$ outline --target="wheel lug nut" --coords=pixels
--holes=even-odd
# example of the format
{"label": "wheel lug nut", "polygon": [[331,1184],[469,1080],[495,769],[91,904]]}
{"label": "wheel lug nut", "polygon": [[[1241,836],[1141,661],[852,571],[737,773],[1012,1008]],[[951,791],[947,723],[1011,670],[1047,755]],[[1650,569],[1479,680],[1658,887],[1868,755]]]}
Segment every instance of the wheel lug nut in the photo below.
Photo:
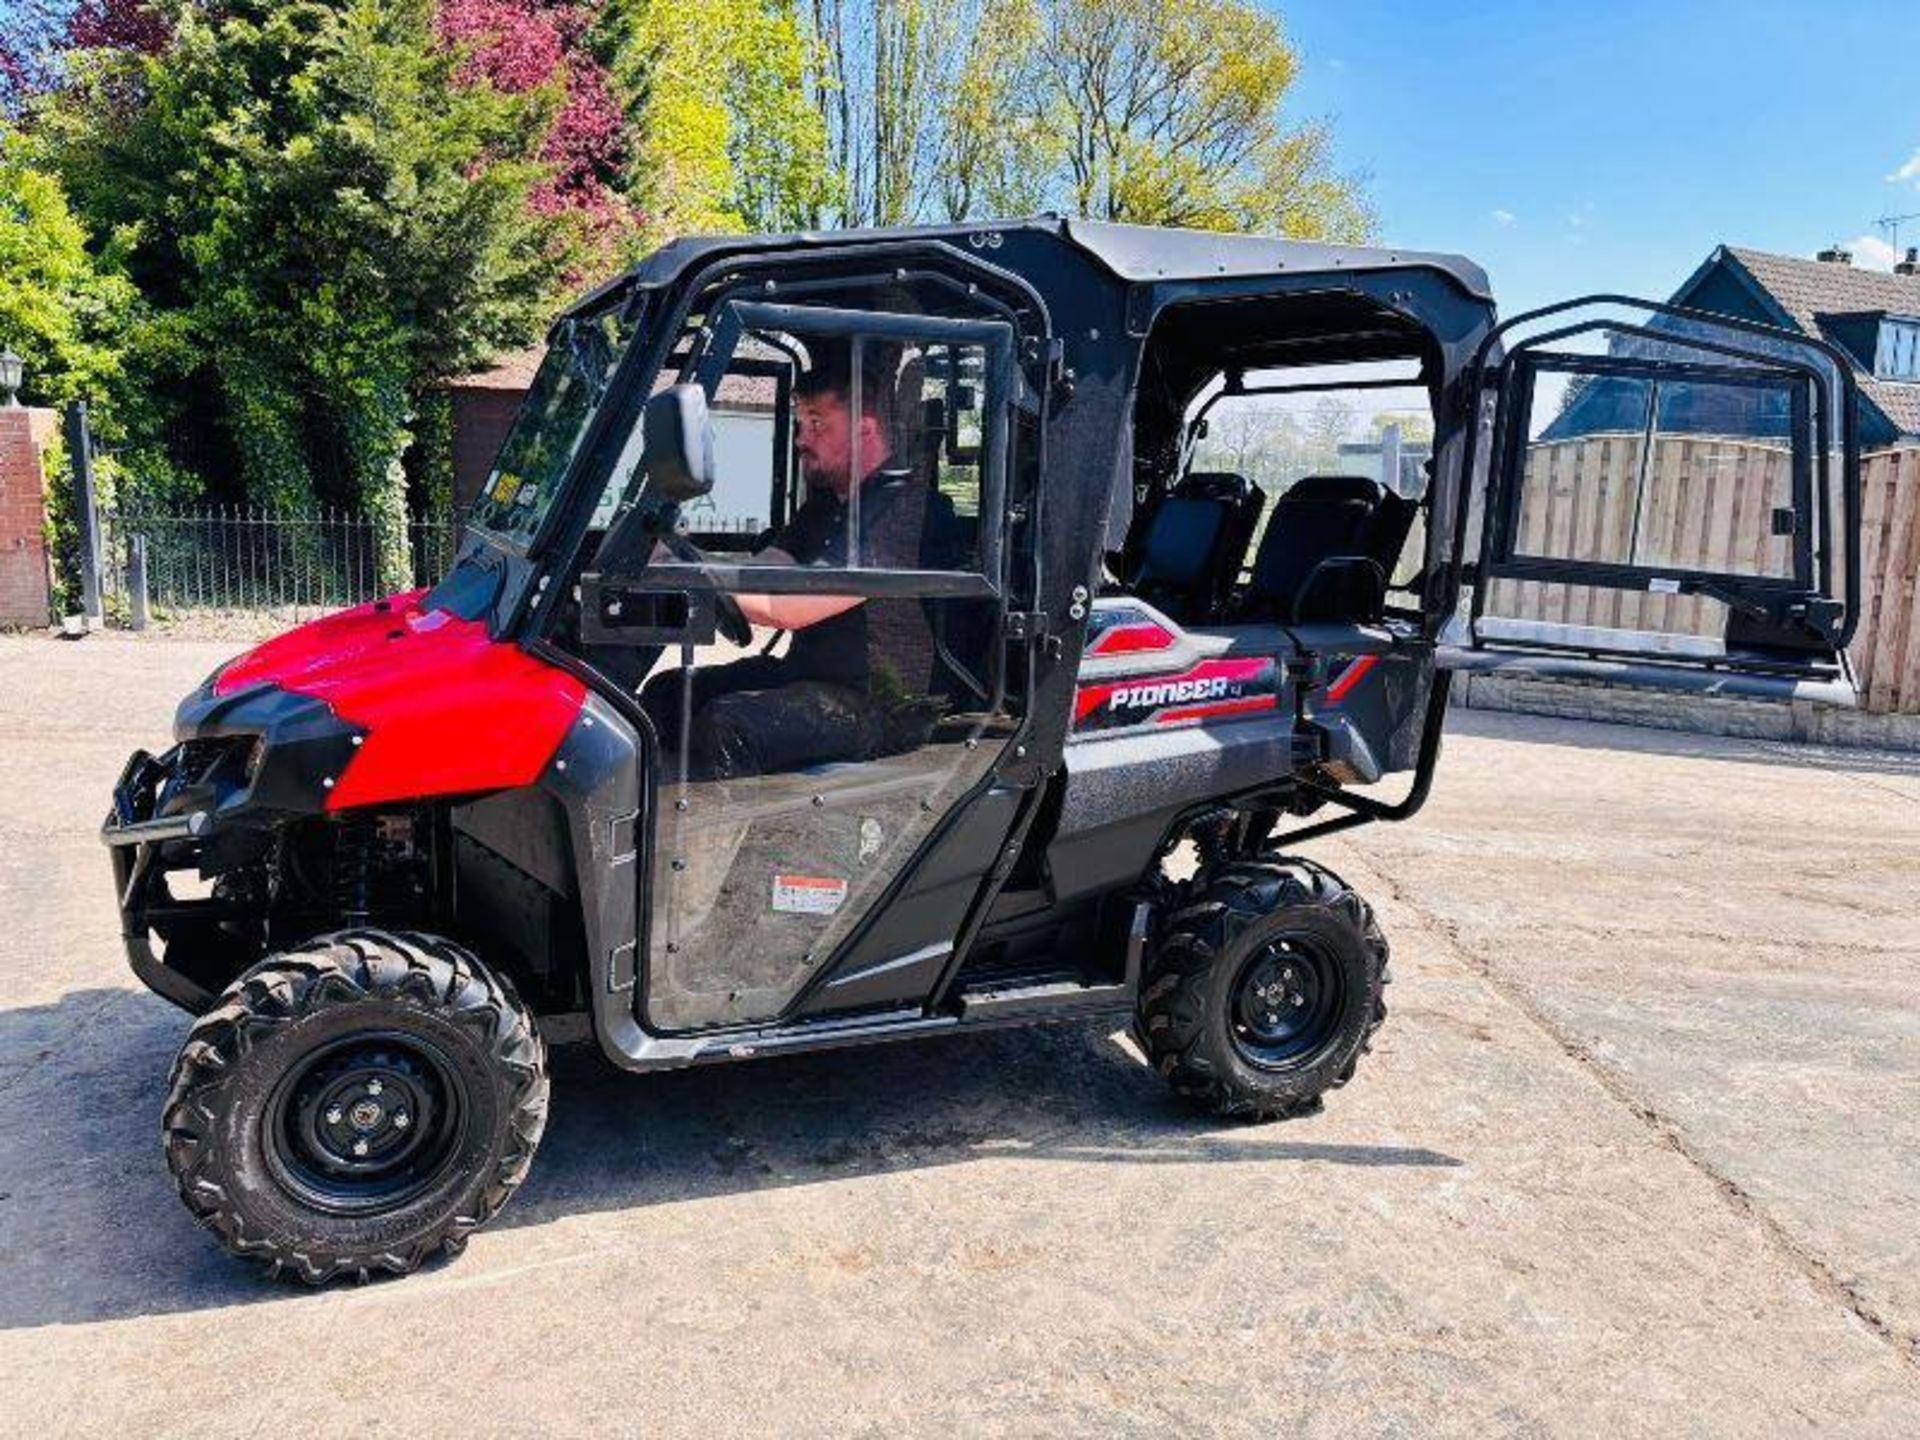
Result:
{"label": "wheel lug nut", "polygon": [[337,1105],[327,1110],[325,1116],[327,1123],[336,1125],[342,1122],[343,1112]]}
{"label": "wheel lug nut", "polygon": [[410,1123],[410,1116],[403,1110],[393,1112],[392,1122],[396,1129],[406,1129]]}
{"label": "wheel lug nut", "polygon": [[383,1083],[377,1078],[368,1081],[366,1087],[367,1093],[371,1095],[378,1095],[382,1093],[383,1089]]}
{"label": "wheel lug nut", "polygon": [[1292,1003],[1296,1008],[1305,1005],[1305,996],[1297,994],[1292,997]]}
{"label": "wheel lug nut", "polygon": [[357,1156],[365,1156],[368,1152],[369,1148],[368,1143],[365,1139],[358,1139],[353,1142],[352,1151]]}

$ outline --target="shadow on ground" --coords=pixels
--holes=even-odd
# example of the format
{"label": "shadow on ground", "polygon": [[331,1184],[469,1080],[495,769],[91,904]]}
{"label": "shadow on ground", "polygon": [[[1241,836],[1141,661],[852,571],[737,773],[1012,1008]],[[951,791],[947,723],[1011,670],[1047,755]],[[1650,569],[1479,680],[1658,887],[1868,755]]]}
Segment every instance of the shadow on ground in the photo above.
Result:
{"label": "shadow on ground", "polygon": [[[550,1124],[528,1182],[492,1228],[532,1227],[564,1217],[1015,1155],[1021,1158],[1129,1165],[1313,1162],[1357,1166],[1457,1166],[1457,1158],[1422,1148],[1296,1142],[1272,1127],[1229,1128],[1179,1107],[1159,1079],[1102,1028],[1066,1026],[1002,1031],[645,1076],[615,1072],[591,1047],[556,1050]],[[173,1193],[158,1145],[157,1120],[168,1070],[186,1018],[137,991],[96,989],[72,992],[55,1004],[0,1013],[0,1330],[298,1299],[301,1292],[227,1256],[194,1225]]]}

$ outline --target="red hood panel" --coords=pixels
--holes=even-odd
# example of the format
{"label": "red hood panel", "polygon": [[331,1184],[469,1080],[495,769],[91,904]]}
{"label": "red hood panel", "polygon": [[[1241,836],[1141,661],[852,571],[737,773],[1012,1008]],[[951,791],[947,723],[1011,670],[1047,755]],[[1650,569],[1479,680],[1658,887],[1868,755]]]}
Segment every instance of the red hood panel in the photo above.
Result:
{"label": "red hood panel", "polygon": [[263,683],[325,701],[341,720],[365,732],[365,740],[328,796],[328,810],[525,785],[537,778],[578,716],[586,694],[582,683],[511,644],[490,639],[485,623],[419,608],[422,590],[342,611],[278,636],[230,664],[214,683],[215,694],[225,695]]}

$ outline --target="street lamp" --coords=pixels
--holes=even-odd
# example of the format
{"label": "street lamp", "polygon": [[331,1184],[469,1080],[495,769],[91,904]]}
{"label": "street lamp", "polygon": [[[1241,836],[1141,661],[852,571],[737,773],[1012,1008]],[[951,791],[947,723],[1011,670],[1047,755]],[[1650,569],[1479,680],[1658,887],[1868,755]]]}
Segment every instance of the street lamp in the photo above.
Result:
{"label": "street lamp", "polygon": [[5,408],[19,408],[18,391],[23,381],[24,365],[23,359],[9,348],[0,351],[0,390],[6,394]]}

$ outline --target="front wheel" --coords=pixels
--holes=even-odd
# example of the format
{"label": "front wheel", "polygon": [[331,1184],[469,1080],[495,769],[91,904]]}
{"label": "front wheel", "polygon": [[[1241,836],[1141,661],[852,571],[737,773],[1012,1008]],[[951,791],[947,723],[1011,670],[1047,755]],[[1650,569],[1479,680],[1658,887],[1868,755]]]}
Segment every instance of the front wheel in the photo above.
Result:
{"label": "front wheel", "polygon": [[235,982],[194,1026],[175,1064],[162,1126],[167,1158],[184,1203],[230,1249],[316,1285],[342,1275],[364,1280],[375,1272],[408,1273],[441,1249],[451,1252],[503,1205],[525,1176],[544,1126],[548,1094],[544,1047],[531,1017],[508,984],[458,945],[426,935],[351,929],[265,959]]}
{"label": "front wheel", "polygon": [[1315,1108],[1323,1092],[1346,1083],[1383,1018],[1388,947],[1366,902],[1332,872],[1302,859],[1230,863],[1198,878],[1184,904],[1167,919],[1140,997],[1135,1029],[1150,1061],[1179,1093],[1222,1115],[1260,1119],[1297,1115]]}

